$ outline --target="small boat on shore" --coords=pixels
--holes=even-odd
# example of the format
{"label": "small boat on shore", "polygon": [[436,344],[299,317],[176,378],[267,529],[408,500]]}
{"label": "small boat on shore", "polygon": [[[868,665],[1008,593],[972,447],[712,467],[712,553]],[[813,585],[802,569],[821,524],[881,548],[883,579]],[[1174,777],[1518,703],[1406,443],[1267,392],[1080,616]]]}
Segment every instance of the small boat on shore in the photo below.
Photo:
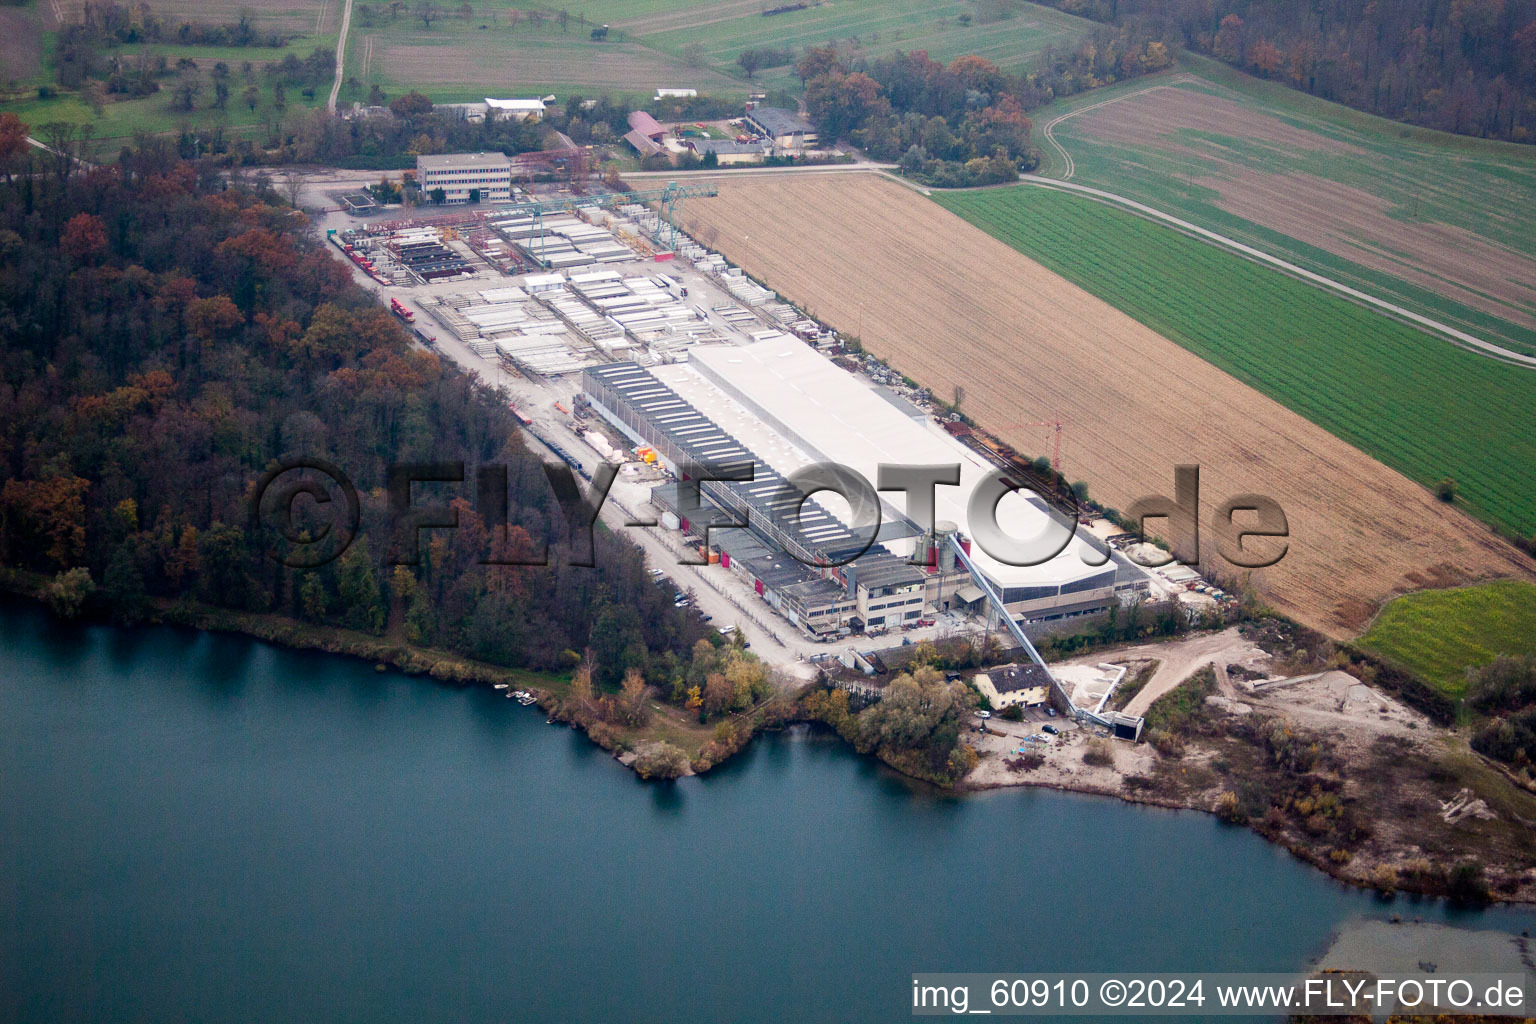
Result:
{"label": "small boat on shore", "polygon": [[518,701],[518,703],[524,706],[533,705],[537,700],[530,692],[520,690],[512,692],[511,696]]}
{"label": "small boat on shore", "polygon": [[498,684],[494,684],[494,688],[498,690],[505,690],[509,688],[510,684],[504,683],[500,683]]}

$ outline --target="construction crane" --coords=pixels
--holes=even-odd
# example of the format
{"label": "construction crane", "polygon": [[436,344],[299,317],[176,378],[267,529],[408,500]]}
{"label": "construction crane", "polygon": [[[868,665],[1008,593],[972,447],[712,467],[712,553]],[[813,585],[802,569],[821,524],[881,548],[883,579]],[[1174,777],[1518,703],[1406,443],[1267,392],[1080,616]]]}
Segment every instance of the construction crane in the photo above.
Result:
{"label": "construction crane", "polygon": [[659,203],[668,228],[667,244],[674,249],[679,233],[676,222],[677,212],[684,199],[692,197],[710,197],[718,195],[718,186],[714,184],[696,184],[682,185],[670,181],[665,188],[592,196],[572,196],[517,203],[497,204],[494,208],[494,216],[530,216],[533,221],[535,243],[530,248],[543,263],[545,233],[543,219],[546,214],[572,213],[581,208],[606,208],[633,203]]}
{"label": "construction crane", "polygon": [[1004,429],[1036,427],[1049,427],[1054,428],[1054,440],[1052,466],[1057,475],[1061,475],[1061,446],[1063,422],[1059,420],[1045,421],[1019,422],[1004,425]]}

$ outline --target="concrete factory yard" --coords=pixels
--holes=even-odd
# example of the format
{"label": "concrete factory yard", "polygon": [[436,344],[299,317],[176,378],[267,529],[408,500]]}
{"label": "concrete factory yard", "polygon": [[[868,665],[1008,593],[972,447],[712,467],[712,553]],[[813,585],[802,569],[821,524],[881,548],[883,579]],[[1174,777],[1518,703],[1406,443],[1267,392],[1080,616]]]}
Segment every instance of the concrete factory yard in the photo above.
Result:
{"label": "concrete factory yard", "polygon": [[1277,609],[1336,638],[1358,633],[1381,603],[1402,592],[1496,577],[1533,577],[1520,555],[1467,515],[1437,502],[1426,490],[912,191],[883,177],[861,174],[759,176],[720,179],[720,197],[688,205],[682,215],[688,229],[814,316],[860,338],[867,349],[946,398],[963,386],[965,411],[1018,449],[1035,455],[1047,449],[1046,430],[1019,424],[1046,419],[1064,420],[1063,470],[1070,480],[1085,479],[1099,499],[1123,509],[1139,496],[1172,493],[1174,465],[1195,463],[1201,466],[1203,554],[1223,573],[1233,568],[1215,559],[1209,523],[1216,507],[1229,496],[1260,491],[1279,500],[1289,517],[1290,551],[1278,565],[1253,574],[1258,590]]}

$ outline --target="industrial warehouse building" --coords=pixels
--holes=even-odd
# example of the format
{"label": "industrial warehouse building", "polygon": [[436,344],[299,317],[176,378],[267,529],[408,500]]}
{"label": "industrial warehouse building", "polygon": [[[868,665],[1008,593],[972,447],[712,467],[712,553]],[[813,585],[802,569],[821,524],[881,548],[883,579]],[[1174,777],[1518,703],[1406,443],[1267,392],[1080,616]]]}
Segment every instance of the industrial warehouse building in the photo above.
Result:
{"label": "industrial warehouse building", "polygon": [[[971,490],[991,467],[793,338],[742,346],[693,349],[688,365],[651,370],[633,363],[588,367],[582,385],[595,410],[636,444],[650,446],[681,480],[691,464],[751,470],[751,481],[700,481],[697,493],[674,484],[654,489],[651,502],[664,510],[664,521],[707,541],[700,553],[744,577],[765,600],[812,636],[913,624],[932,609],[987,612],[985,594],[948,545],[953,536],[1003,599],[1008,612],[1028,625],[1101,612],[1144,584],[1141,570],[1080,536],[1044,565],[1017,567],[995,561],[960,532]],[[905,465],[961,463],[961,487],[936,487],[937,530],[930,535],[882,499],[882,524],[874,544],[847,566],[812,567],[846,560],[870,542],[812,497],[797,521],[791,514],[795,499],[782,476],[816,460],[854,468],[873,484],[881,462]],[[1009,536],[1026,537],[1041,533],[1047,512],[1034,496],[1012,495],[998,506],[998,523]],[[752,438],[745,443],[700,409],[699,401],[720,417],[738,411],[732,429]]]}
{"label": "industrial warehouse building", "polygon": [[511,199],[512,160],[504,154],[492,152],[425,155],[417,157],[417,176],[424,193],[430,196],[435,189],[443,189],[445,203],[456,204],[477,201],[507,201]]}
{"label": "industrial warehouse building", "polygon": [[[812,460],[831,462],[854,469],[872,483],[878,479],[879,464],[908,465],[960,464],[960,485],[935,487],[936,522],[957,524],[965,537],[970,495],[994,467],[937,430],[911,417],[903,408],[795,339],[781,338],[733,348],[700,348],[691,354],[691,369]],[[966,546],[971,559],[1001,596],[1010,613],[1028,622],[1097,613],[1117,601],[1117,594],[1145,584],[1145,572],[1080,532],[1057,556],[1038,566],[1013,566],[997,560],[978,546]],[[1005,498],[996,509],[999,526],[1011,538],[1039,536],[1047,527],[1048,508],[1037,496],[1020,493]],[[973,583],[959,582],[951,588],[943,572],[930,585],[930,604],[938,609],[980,603],[984,595]],[[891,542],[899,555],[911,555],[913,541]],[[786,473],[797,467],[784,464],[777,468]]]}
{"label": "industrial warehouse building", "polygon": [[771,141],[775,150],[791,152],[814,147],[818,140],[815,127],[805,118],[796,112],[780,108],[759,106],[747,112],[746,118],[756,130]]}
{"label": "industrial warehouse building", "polygon": [[763,163],[772,150],[767,142],[738,142],[730,140],[689,140],[688,145],[701,157],[710,153],[714,154],[720,166],[725,166]]}
{"label": "industrial warehouse building", "polygon": [[[681,479],[691,467],[710,466],[717,476],[750,476],[750,480],[700,480],[696,497],[675,483],[655,489],[651,499],[686,532],[703,535],[705,525],[746,524],[745,528],[713,529],[706,534],[722,565],[748,579],[757,593],[811,635],[830,634],[845,628],[874,629],[918,619],[922,612],[926,572],[866,537],[860,537],[813,498],[805,503],[798,517],[792,514],[797,501],[784,478],[643,367],[631,362],[589,367],[582,372],[583,391],[595,411],[633,441],[653,448],[667,468]],[[900,519],[883,524],[880,539],[910,537],[917,530]],[[867,547],[851,564],[817,571],[809,563],[841,562]]]}

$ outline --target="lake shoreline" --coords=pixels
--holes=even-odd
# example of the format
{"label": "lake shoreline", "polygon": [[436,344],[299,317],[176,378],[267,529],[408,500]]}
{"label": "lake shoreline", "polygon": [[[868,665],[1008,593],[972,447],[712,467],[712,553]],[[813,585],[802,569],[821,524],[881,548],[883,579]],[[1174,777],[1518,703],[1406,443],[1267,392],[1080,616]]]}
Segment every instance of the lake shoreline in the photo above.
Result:
{"label": "lake shoreline", "polygon": [[[589,741],[612,754],[614,758],[639,777],[634,750],[624,750],[622,737],[594,729],[563,711],[559,704],[558,681],[536,671],[505,668],[444,652],[331,626],[316,626],[273,614],[228,611],[197,604],[157,600],[139,625],[168,625],[208,632],[238,635],[290,649],[333,654],[373,663],[377,671],[393,668],[409,676],[424,676],[443,684],[518,687],[534,693],[539,708],[557,723],[580,729]],[[1129,804],[1216,815],[1214,808],[1191,798],[1181,799],[1143,792],[1129,792],[1086,780],[1066,782],[1025,777],[1003,781],[973,782],[964,777],[951,787],[943,787],[904,772],[871,753],[870,758],[907,779],[958,795],[1016,788],[1031,788],[1117,799]],[[1335,880],[1358,889],[1381,891],[1369,878],[1345,871],[1348,865],[1334,862],[1325,852],[1269,834],[1252,821],[1242,825]],[[47,608],[41,593],[42,580],[13,570],[0,571],[0,589]],[[1513,893],[1492,892],[1491,904],[1536,905],[1536,886],[1524,886]],[[760,722],[731,755],[698,772],[691,767],[679,777],[702,775],[728,761],[751,745],[764,728]],[[1397,892],[1416,897],[1445,898],[1443,894],[1404,883],[1380,898],[1390,901]],[[823,724],[798,717],[782,724]]]}

